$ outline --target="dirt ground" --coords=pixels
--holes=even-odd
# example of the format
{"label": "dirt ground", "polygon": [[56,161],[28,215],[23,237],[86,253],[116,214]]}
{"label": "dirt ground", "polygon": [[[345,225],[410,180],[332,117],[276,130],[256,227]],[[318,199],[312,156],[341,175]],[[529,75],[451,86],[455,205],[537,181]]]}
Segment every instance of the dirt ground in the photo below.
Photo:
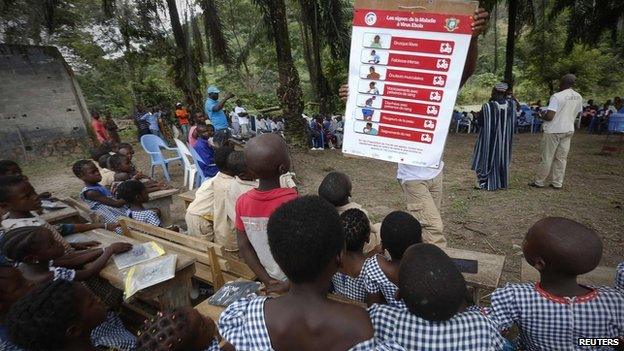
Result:
{"label": "dirt ground", "polygon": [[[580,132],[573,137],[564,190],[534,189],[527,186],[539,161],[539,135],[522,134],[515,136],[511,172],[511,188],[505,191],[489,192],[474,190],[474,175],[470,168],[470,159],[476,135],[452,134],[448,140],[445,157],[445,187],[442,214],[449,246],[503,255],[507,258],[501,282],[512,282],[520,280],[521,246],[525,231],[537,220],[546,216],[563,216],[577,220],[590,226],[599,232],[604,241],[603,265],[614,266],[624,259],[624,154],[607,156],[598,155],[605,136],[591,135]],[[297,176],[301,194],[316,193],[317,186],[328,171],[337,170],[349,174],[353,183],[353,200],[363,205],[370,212],[374,222],[380,222],[386,214],[396,209],[405,209],[402,193],[396,179],[396,164],[376,160],[347,158],[336,150],[294,152],[293,156],[293,170]],[[23,167],[38,191],[50,191],[59,196],[77,196],[82,186],[80,181],[70,172],[74,158],[59,162],[31,161]],[[137,148],[134,162],[145,173],[149,172],[148,157]],[[182,167],[172,166],[173,185],[182,186]],[[174,214],[183,224],[183,211],[181,201],[174,202]]]}

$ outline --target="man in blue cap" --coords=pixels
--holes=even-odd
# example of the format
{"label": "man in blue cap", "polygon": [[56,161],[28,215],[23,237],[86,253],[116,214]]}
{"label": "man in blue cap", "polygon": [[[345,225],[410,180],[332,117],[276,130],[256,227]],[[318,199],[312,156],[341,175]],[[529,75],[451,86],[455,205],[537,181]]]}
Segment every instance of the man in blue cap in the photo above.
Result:
{"label": "man in blue cap", "polygon": [[208,97],[205,102],[205,111],[212,124],[214,127],[215,133],[213,139],[216,145],[220,145],[229,138],[228,121],[223,109],[225,103],[235,95],[231,93],[226,93],[223,99],[219,101],[219,96],[220,90],[215,86],[209,86],[207,90]]}

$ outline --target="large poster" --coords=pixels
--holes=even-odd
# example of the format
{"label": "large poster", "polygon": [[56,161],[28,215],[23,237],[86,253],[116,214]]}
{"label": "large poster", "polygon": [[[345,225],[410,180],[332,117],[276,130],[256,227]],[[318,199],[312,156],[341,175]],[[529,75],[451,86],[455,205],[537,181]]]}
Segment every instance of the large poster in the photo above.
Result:
{"label": "large poster", "polygon": [[[406,1],[370,1],[356,1],[350,56],[349,79],[349,94],[345,116],[343,153],[420,166],[438,168],[440,163],[471,39],[472,14],[476,8],[476,2],[472,2],[459,8],[452,4],[454,0],[437,1],[437,6],[415,6],[408,10],[399,4]],[[383,4],[377,7],[367,7],[378,3]],[[421,2],[427,4],[434,3],[430,0]],[[454,9],[451,13],[439,12]],[[427,12],[430,8],[437,12]]]}

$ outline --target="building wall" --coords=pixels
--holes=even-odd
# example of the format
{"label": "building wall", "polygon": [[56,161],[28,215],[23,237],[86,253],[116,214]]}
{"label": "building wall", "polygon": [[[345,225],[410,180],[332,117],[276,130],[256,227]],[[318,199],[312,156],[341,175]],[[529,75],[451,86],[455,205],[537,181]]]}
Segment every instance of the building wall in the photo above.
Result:
{"label": "building wall", "polygon": [[64,156],[83,152],[91,142],[90,121],[86,105],[72,71],[56,47],[29,46],[0,44],[0,159],[6,158],[23,161],[52,156]]}

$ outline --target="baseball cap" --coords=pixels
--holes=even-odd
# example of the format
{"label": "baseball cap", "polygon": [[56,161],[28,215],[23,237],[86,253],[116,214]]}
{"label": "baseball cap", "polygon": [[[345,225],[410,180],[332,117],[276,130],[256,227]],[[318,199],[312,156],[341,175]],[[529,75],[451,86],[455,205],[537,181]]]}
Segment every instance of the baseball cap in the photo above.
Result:
{"label": "baseball cap", "polygon": [[220,90],[215,86],[209,86],[207,92],[209,93],[207,94],[216,93],[220,93]]}

